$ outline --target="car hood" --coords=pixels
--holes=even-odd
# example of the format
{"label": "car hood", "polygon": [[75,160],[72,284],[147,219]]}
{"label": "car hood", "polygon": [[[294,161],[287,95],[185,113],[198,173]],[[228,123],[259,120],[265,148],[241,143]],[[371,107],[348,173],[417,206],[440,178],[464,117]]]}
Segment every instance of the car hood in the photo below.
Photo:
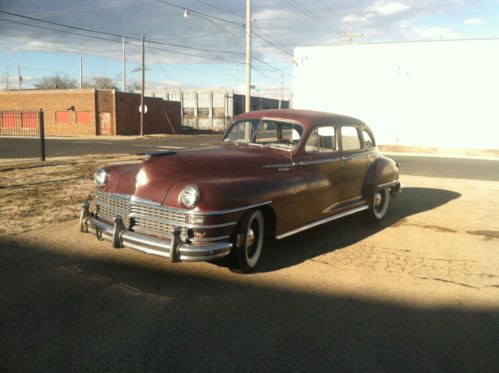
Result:
{"label": "car hood", "polygon": [[[274,164],[291,163],[291,153],[281,150],[244,145],[222,145],[217,147],[203,149],[183,151],[161,155],[155,155],[144,161],[134,169],[136,173],[135,178],[121,178],[120,185],[115,185],[113,192],[129,192],[133,189],[136,197],[162,203],[165,199],[172,186],[177,185],[176,192],[185,185],[210,182],[210,179],[227,181],[231,179],[240,178],[256,177],[261,174],[264,166]],[[133,187],[130,183],[134,183]]]}

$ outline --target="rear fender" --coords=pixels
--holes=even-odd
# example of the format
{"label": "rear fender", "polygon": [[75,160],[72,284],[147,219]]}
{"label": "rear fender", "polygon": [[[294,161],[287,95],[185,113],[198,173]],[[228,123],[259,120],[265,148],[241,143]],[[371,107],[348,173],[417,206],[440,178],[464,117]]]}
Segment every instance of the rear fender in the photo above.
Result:
{"label": "rear fender", "polygon": [[399,168],[397,163],[392,159],[381,156],[375,159],[373,163],[369,167],[364,187],[363,193],[366,199],[368,200],[378,191],[385,188],[397,185],[399,180]]}

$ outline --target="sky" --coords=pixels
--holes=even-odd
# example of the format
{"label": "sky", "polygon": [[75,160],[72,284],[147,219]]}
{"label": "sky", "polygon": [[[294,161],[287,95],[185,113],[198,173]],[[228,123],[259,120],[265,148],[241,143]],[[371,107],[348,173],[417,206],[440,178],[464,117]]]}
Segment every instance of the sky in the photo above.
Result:
{"label": "sky", "polygon": [[[118,88],[122,88],[122,36],[125,36],[127,89],[140,82],[141,35],[145,35],[146,88],[151,90],[226,89],[244,92],[245,74],[245,42],[246,0],[44,0],[0,0],[0,88],[4,90],[8,82],[11,87],[17,87],[17,70],[19,66],[23,80],[22,88],[31,88],[39,78],[61,73],[79,81],[80,55],[83,59],[83,79],[99,76],[109,77],[115,81]],[[355,35],[351,43],[373,43],[438,40],[499,38],[499,0],[424,0],[412,1],[358,0],[354,2],[345,0],[252,0],[252,81],[255,93],[264,96],[279,97],[282,83],[286,98],[291,94],[293,78],[294,48],[306,46],[337,45],[351,42],[342,34],[350,32]]]}

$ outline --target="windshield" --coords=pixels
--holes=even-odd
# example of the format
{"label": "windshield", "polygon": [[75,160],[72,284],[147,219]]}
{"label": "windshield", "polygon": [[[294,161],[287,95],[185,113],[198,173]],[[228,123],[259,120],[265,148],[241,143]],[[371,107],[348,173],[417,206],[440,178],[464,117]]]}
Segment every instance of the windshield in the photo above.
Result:
{"label": "windshield", "polygon": [[303,127],[297,124],[282,121],[266,119],[254,119],[250,120],[242,120],[234,123],[224,137],[223,142],[247,143],[258,144],[265,146],[280,147],[278,148],[290,149],[294,148],[299,141],[303,132]]}

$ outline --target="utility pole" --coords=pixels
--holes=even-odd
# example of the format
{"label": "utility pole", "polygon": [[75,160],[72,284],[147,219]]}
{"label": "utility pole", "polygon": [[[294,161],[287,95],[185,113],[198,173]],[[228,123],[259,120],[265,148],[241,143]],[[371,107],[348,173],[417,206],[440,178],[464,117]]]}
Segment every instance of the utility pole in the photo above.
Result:
{"label": "utility pole", "polygon": [[125,92],[127,91],[126,84],[126,65],[125,46],[125,38],[123,35],[122,42],[122,63],[123,67],[122,68],[123,90]]}
{"label": "utility pole", "polygon": [[281,79],[280,92],[279,109],[283,108],[282,107],[282,104],[284,92],[284,77],[283,79],[284,74],[282,73],[281,73]]}
{"label": "utility pole", "polygon": [[245,108],[245,112],[249,112],[251,109],[251,0],[246,0],[246,95]]}
{"label": "utility pole", "polygon": [[83,88],[83,59],[81,55],[80,57],[80,87],[79,87],[81,91]]}
{"label": "utility pole", "polygon": [[18,77],[18,89],[20,92],[21,88],[21,84],[22,80],[20,69],[20,66],[17,67]]}
{"label": "utility pole", "polygon": [[144,34],[142,34],[142,51],[141,72],[142,77],[141,88],[141,101],[140,106],[141,104],[140,111],[140,136],[142,137],[144,133],[144,101],[145,79],[145,41]]}
{"label": "utility pole", "polygon": [[341,35],[345,37],[347,42],[351,45],[354,38],[358,37],[362,37],[364,36],[363,33],[360,33],[356,34],[352,32],[352,26],[353,25],[349,24],[349,31],[347,32],[342,32],[338,34]]}

